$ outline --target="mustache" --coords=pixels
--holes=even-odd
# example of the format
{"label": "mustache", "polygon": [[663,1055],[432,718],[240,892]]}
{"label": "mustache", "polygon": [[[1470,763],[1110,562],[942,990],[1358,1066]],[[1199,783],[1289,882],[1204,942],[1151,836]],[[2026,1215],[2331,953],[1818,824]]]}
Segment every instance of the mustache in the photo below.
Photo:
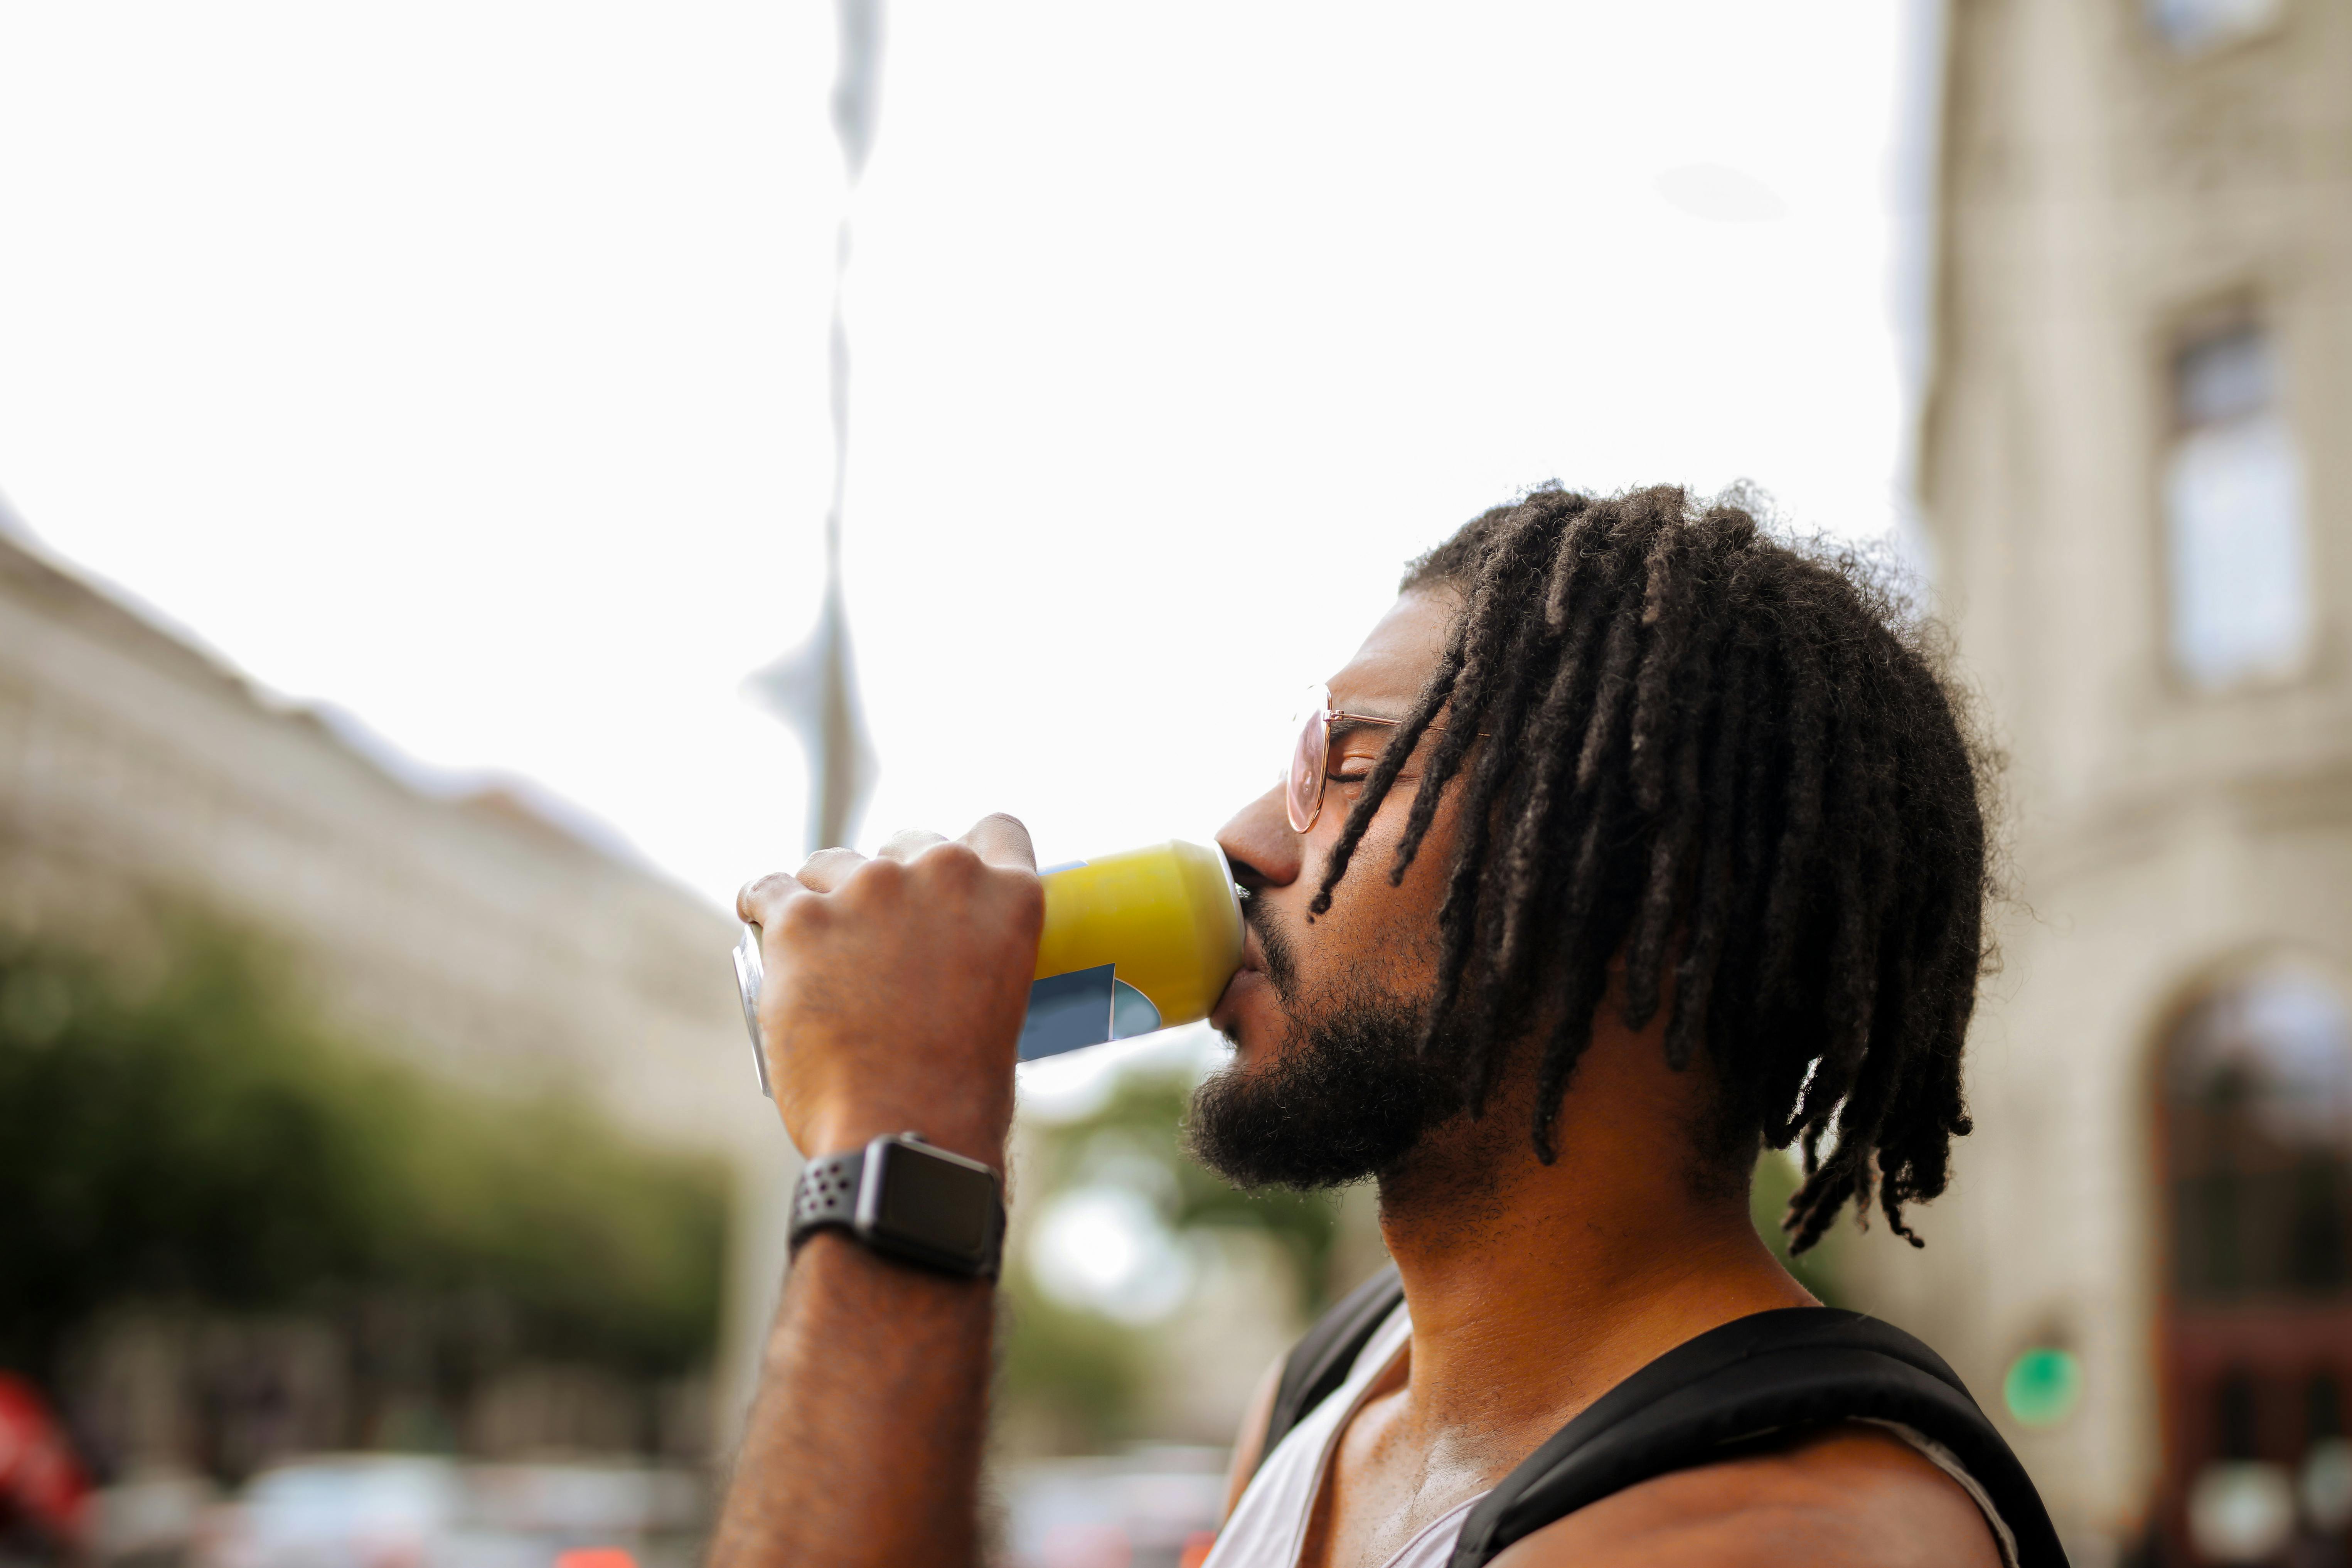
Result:
{"label": "mustache", "polygon": [[1297,973],[1294,940],[1283,919],[1265,900],[1255,897],[1244,901],[1243,915],[1245,923],[1257,934],[1265,963],[1265,972],[1278,998],[1286,1005],[1296,1000]]}

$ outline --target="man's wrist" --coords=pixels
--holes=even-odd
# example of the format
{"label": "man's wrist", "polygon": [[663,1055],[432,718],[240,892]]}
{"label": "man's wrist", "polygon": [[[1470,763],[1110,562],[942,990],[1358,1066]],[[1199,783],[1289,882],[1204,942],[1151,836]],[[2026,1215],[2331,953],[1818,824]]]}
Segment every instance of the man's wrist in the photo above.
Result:
{"label": "man's wrist", "polygon": [[792,1277],[807,1278],[813,1262],[821,1272],[860,1280],[860,1289],[888,1289],[954,1298],[970,1295],[987,1297],[997,1288],[995,1279],[963,1276],[941,1270],[909,1267],[866,1246],[846,1229],[826,1229],[811,1232],[793,1255]]}
{"label": "man's wrist", "polygon": [[975,1118],[942,1115],[937,1106],[924,1109],[867,1105],[832,1110],[811,1120],[808,1146],[801,1151],[806,1158],[817,1159],[862,1148],[875,1138],[911,1131],[936,1148],[987,1164],[1002,1179],[1005,1166],[1004,1152],[1008,1129]]}

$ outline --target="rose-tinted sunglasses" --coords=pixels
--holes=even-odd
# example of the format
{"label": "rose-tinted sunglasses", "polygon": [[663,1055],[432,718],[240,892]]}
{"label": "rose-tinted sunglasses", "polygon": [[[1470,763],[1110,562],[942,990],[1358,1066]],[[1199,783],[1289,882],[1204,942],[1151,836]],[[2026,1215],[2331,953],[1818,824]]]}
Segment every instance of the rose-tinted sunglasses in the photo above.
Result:
{"label": "rose-tinted sunglasses", "polygon": [[[1319,685],[1309,688],[1285,780],[1285,800],[1288,822],[1295,832],[1305,834],[1319,816],[1325,793],[1331,741],[1342,726],[1399,727],[1403,720],[1341,711],[1330,707],[1328,687]],[[1433,731],[1444,727],[1433,723],[1429,728]]]}

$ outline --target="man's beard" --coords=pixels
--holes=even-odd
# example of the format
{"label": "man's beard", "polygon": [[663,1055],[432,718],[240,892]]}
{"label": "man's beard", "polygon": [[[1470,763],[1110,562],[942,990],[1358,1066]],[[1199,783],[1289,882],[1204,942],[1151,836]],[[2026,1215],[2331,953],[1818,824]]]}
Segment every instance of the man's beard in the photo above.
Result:
{"label": "man's beard", "polygon": [[1288,938],[1254,903],[1248,910],[1265,952],[1267,979],[1282,1003],[1288,1031],[1278,1050],[1250,1069],[1236,1061],[1206,1080],[1193,1095],[1186,1133],[1190,1150],[1202,1163],[1242,1187],[1320,1188],[1384,1174],[1396,1168],[1427,1130],[1463,1109],[1465,1091],[1440,1049],[1421,1053],[1428,1003],[1398,997],[1360,972],[1310,992],[1301,984]]}

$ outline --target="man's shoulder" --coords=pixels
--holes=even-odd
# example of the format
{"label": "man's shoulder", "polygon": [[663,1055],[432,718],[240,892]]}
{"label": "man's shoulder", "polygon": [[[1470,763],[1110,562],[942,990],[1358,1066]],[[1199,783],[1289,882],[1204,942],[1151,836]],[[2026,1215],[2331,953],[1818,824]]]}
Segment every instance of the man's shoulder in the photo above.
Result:
{"label": "man's shoulder", "polygon": [[1496,1568],[1612,1568],[1618,1564],[1671,1568],[1705,1563],[1718,1568],[1778,1568],[1783,1564],[1871,1564],[1877,1568],[2000,1568],[2001,1555],[1986,1518],[1964,1488],[1911,1446],[1881,1427],[1838,1426],[1785,1447],[1661,1476],[1593,1503],[1521,1541],[1496,1560]]}

